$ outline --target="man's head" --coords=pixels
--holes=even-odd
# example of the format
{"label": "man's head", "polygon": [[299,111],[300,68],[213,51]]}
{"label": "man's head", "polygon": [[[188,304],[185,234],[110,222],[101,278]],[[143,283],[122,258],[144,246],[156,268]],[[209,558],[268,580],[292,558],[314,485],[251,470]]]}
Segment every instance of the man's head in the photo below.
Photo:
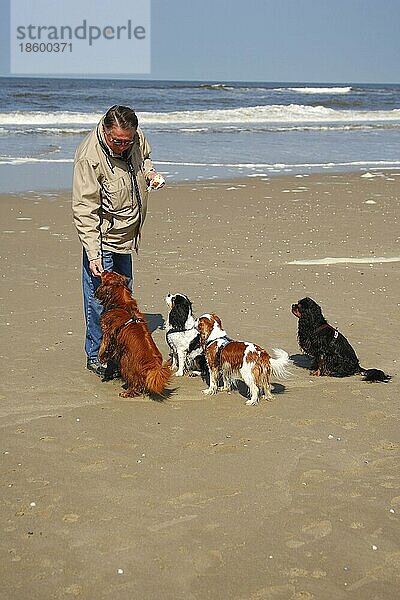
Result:
{"label": "man's head", "polygon": [[138,125],[138,119],[133,109],[123,106],[115,105],[107,111],[103,121],[104,134],[107,144],[115,154],[121,154],[133,144],[134,139]]}

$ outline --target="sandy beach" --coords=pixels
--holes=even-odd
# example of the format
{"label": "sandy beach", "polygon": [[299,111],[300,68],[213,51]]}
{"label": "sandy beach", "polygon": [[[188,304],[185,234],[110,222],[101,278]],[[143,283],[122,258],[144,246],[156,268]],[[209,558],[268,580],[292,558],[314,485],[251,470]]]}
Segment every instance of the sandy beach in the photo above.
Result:
{"label": "sandy beach", "polygon": [[[163,298],[169,292],[184,292],[192,299],[195,315],[216,311],[230,337],[256,342],[268,349],[283,347],[293,357],[292,378],[274,385],[274,400],[249,407],[240,391],[204,397],[201,378],[173,378],[167,400],[158,403],[149,398],[121,399],[121,381],[103,382],[84,368],[82,299],[80,282],[81,248],[72,223],[69,192],[9,194],[0,198],[2,280],[1,293],[1,482],[2,486],[0,596],[4,600],[45,600],[77,598],[96,600],[396,600],[400,590],[399,368],[399,225],[400,171],[253,178],[172,185],[152,194],[139,257],[135,258],[134,294],[166,359],[169,355],[162,327],[168,311]],[[297,320],[291,313],[290,305],[306,295],[320,303],[326,318],[351,341],[363,366],[383,369],[394,377],[388,384],[366,384],[359,376],[343,379],[311,377],[296,340]]]}

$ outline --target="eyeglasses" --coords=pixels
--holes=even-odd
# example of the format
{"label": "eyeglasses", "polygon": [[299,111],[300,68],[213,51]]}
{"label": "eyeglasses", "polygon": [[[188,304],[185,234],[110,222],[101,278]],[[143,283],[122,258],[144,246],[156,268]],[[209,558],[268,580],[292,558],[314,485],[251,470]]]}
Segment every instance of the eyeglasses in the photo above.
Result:
{"label": "eyeglasses", "polygon": [[134,144],[134,140],[128,140],[116,139],[109,137],[109,135],[105,129],[104,127],[103,130],[106,136],[110,142],[118,146],[129,146]]}
{"label": "eyeglasses", "polygon": [[124,145],[126,146],[133,145],[134,141],[135,140],[124,140],[109,138],[112,143],[116,145]]}

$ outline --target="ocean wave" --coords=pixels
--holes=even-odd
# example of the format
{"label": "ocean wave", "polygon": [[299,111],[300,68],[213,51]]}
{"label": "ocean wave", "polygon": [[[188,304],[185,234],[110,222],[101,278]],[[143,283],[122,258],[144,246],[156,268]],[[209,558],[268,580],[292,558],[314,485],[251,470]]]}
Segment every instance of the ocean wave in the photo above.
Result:
{"label": "ocean wave", "polygon": [[140,123],[145,124],[186,124],[197,125],[201,123],[256,123],[260,124],[265,123],[281,122],[292,123],[365,122],[390,121],[400,121],[400,109],[371,111],[343,110],[338,110],[321,106],[310,106],[294,104],[288,105],[273,105],[237,108],[233,109],[203,110],[184,111],[163,113],[152,113],[144,112],[139,115]]}
{"label": "ocean wave", "polygon": [[[158,168],[167,167],[224,168],[247,170],[265,169],[273,172],[287,170],[328,169],[343,168],[351,170],[366,168],[370,169],[379,168],[383,169],[387,168],[400,169],[400,160],[360,160],[339,162],[339,161],[320,162],[277,163],[255,162],[211,162],[191,161],[169,160],[157,159],[156,164]],[[22,157],[0,156],[0,165],[7,165],[20,166],[32,164],[44,164],[61,163],[68,164],[73,163],[73,158],[46,158]]]}
{"label": "ocean wave", "polygon": [[74,159],[70,158],[63,158],[57,159],[45,158],[23,157],[18,157],[0,156],[0,165],[22,165],[42,163],[72,163]]}
{"label": "ocean wave", "polygon": [[240,92],[244,91],[259,92],[292,92],[302,94],[347,94],[353,91],[353,86],[292,86],[273,88],[269,86],[244,86],[236,84],[231,86],[229,83],[203,83],[193,87],[193,88],[219,91],[236,91]]}
{"label": "ocean wave", "polygon": [[[280,104],[224,109],[194,110],[166,112],[138,112],[139,120],[141,125],[187,125],[199,127],[204,124],[224,123],[228,124],[263,123],[332,123],[337,122],[356,123],[400,121],[400,109],[384,110],[342,110],[330,108],[323,106],[310,106],[298,104],[281,105]],[[64,112],[16,111],[18,112],[0,113],[0,126],[14,126],[18,127],[33,126],[60,126],[64,125],[75,126],[92,126],[98,122],[102,115],[97,113]]]}
{"label": "ocean wave", "polygon": [[29,136],[44,135],[52,136],[85,135],[91,131],[91,127],[79,127],[73,128],[61,127],[44,127],[16,129],[17,128],[6,128],[0,127],[0,136],[15,135]]}
{"label": "ocean wave", "polygon": [[170,134],[177,133],[186,135],[201,134],[199,135],[226,134],[236,135],[239,134],[277,134],[299,132],[359,132],[386,130],[394,130],[400,128],[400,121],[395,121],[391,122],[341,124],[343,123],[321,124],[317,125],[313,124],[286,125],[266,124],[231,125],[222,123],[217,125],[211,124],[207,127],[191,127],[175,125],[171,124],[167,125],[157,125],[147,126],[147,130],[152,132],[161,134],[170,133]]}
{"label": "ocean wave", "polygon": [[[189,126],[185,123],[181,124],[172,122],[167,124],[157,123],[146,124],[146,131],[152,134],[180,134],[188,136],[192,135],[211,135],[228,134],[232,135],[249,134],[277,134],[309,132],[313,133],[330,132],[336,133],[345,132],[359,132],[393,130],[400,129],[400,120],[398,121],[390,121],[355,123],[308,123],[300,124],[264,123],[238,123],[234,125],[222,122],[218,123],[208,123],[203,127]],[[52,137],[81,137],[90,133],[91,127],[39,127],[35,128],[31,126],[18,128],[11,126],[7,127],[0,127],[0,139],[9,136],[35,137],[39,136]]]}
{"label": "ocean wave", "polygon": [[66,112],[18,111],[13,112],[0,113],[0,125],[2,126],[6,125],[21,126],[32,125],[36,126],[43,125],[60,125],[64,124],[77,125],[77,126],[85,124],[92,126],[98,122],[103,115],[100,113],[87,113],[67,111]]}
{"label": "ocean wave", "polygon": [[[330,132],[336,133],[345,132],[359,132],[393,130],[400,129],[400,119],[399,121],[381,122],[369,123],[371,122],[349,124],[345,123],[317,124],[292,124],[260,123],[238,124],[234,125],[225,123],[211,124],[201,127],[190,127],[185,124],[168,123],[163,125],[159,123],[147,124],[146,129],[150,134],[180,134],[188,136],[193,135],[208,135],[229,134],[233,135],[246,134],[277,134],[309,132],[313,133]],[[90,132],[90,127],[65,128],[61,127],[30,127],[24,128],[0,127],[0,138],[10,136],[34,137],[39,136],[51,137],[74,136],[82,137]]]}
{"label": "ocean wave", "polygon": [[296,87],[278,88],[277,91],[288,91],[303,94],[345,94],[350,93],[354,89],[350,86],[346,86],[342,87]]}
{"label": "ocean wave", "polygon": [[197,86],[193,86],[201,89],[214,90],[218,91],[235,90],[242,89],[240,88],[228,85],[224,83],[206,83],[204,84],[200,84]]}
{"label": "ocean wave", "polygon": [[202,162],[170,161],[157,160],[157,165],[201,167],[221,167],[253,169],[263,168],[272,169],[282,169],[321,168],[347,167],[350,168],[354,167],[385,168],[400,168],[400,160],[365,160],[341,162],[310,163],[232,163],[216,162],[210,163]]}

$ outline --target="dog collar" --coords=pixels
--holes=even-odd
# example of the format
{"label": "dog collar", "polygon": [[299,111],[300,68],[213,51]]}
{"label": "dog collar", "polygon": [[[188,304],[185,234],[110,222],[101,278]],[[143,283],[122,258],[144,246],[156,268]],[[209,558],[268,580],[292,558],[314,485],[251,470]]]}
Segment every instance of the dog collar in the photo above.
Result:
{"label": "dog collar", "polygon": [[208,342],[207,343],[205,347],[206,349],[211,345],[219,340],[223,340],[223,342],[219,345],[219,349],[223,347],[232,341],[232,340],[225,335],[218,338],[216,338]]}
{"label": "dog collar", "polygon": [[228,337],[226,335],[215,339],[211,341],[204,347],[206,351],[208,347],[214,343],[218,342],[219,340],[223,340],[222,341],[218,346],[215,354],[214,361],[214,366],[216,366],[219,370],[221,367],[221,354],[224,347],[233,341]]}
{"label": "dog collar", "polygon": [[144,321],[143,319],[135,317],[133,317],[121,325],[117,328],[114,334],[114,336],[117,336],[125,327],[126,326],[132,323],[143,323]]}
{"label": "dog collar", "polygon": [[166,334],[166,336],[176,333],[180,333],[192,330],[196,328],[194,326],[188,329],[170,329]]}
{"label": "dog collar", "polygon": [[132,323],[144,322],[143,319],[135,317],[133,317],[126,322],[121,326],[124,327],[129,324]]}
{"label": "dog collar", "polygon": [[330,325],[330,324],[327,323],[317,329],[314,333],[315,336],[316,334],[324,329],[328,328],[334,330],[334,339],[336,339],[338,337],[339,333],[337,329]]}

